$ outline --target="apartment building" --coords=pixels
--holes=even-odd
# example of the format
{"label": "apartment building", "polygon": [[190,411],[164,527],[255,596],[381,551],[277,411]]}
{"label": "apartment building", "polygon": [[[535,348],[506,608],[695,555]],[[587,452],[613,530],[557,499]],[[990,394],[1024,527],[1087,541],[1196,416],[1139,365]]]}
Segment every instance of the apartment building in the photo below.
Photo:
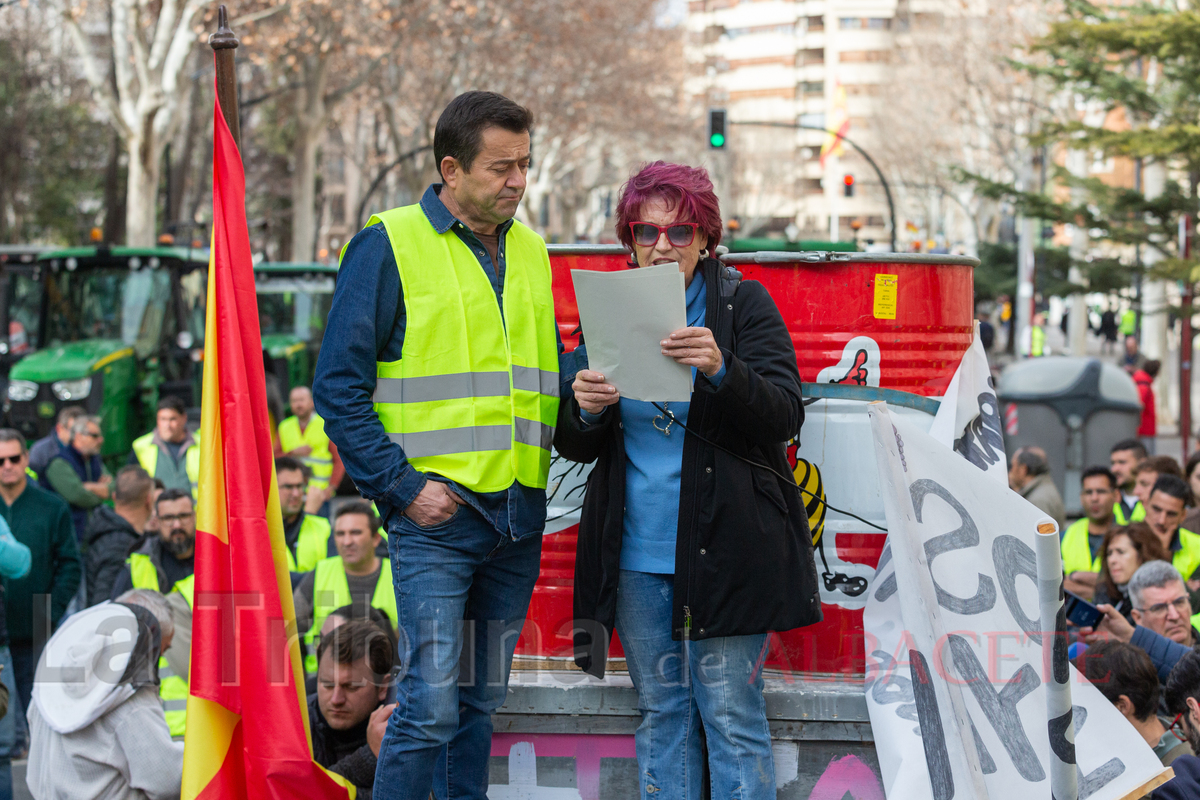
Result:
{"label": "apartment building", "polygon": [[[779,235],[786,230],[799,238],[889,241],[887,204],[879,179],[869,164],[850,146],[823,159],[820,152],[827,136],[819,131],[738,124],[746,122],[790,123],[823,129],[850,122],[846,135],[869,153],[875,136],[868,121],[876,104],[887,101],[881,91],[893,42],[897,0],[690,0],[687,21],[689,60],[694,67],[688,90],[698,108],[726,108],[731,125],[727,152],[711,154],[721,176],[727,216],[738,217],[742,235]],[[853,196],[846,196],[846,175],[853,177]]]}

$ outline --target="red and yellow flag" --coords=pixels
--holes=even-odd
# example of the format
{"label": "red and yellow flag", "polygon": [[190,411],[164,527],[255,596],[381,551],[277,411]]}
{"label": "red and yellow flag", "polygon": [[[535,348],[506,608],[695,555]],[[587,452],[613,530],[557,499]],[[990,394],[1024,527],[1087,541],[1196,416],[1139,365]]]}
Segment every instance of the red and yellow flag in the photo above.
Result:
{"label": "red and yellow flag", "polygon": [[820,164],[824,168],[826,160],[830,155],[841,156],[844,151],[843,139],[850,131],[850,121],[847,108],[846,92],[843,86],[838,81],[834,86],[833,102],[826,126],[827,134],[820,151]]}
{"label": "red and yellow flag", "polygon": [[353,798],[354,788],[313,762],[307,711],[268,420],[261,338],[244,201],[245,179],[241,158],[219,105],[215,102],[212,247],[208,281],[203,379],[201,465],[197,519],[195,592],[182,792],[183,800],[212,799]]}

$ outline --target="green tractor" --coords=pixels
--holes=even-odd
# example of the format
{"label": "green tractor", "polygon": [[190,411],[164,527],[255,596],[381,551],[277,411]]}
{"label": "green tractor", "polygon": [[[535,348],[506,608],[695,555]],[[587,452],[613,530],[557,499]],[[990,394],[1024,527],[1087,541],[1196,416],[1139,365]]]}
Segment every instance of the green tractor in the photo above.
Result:
{"label": "green tractor", "polygon": [[262,262],[255,267],[255,280],[266,372],[274,376],[283,400],[290,388],[301,385],[310,385],[333,295],[337,267],[318,263]]}
{"label": "green tractor", "polygon": [[[172,247],[142,248],[75,248],[43,254],[36,263],[42,303],[36,320],[37,348],[12,365],[3,406],[9,423],[32,439],[48,434],[61,407],[78,403],[100,417],[105,438],[102,454],[106,459],[121,460],[130,451],[133,440],[153,427],[155,406],[162,395],[178,395],[191,410],[192,423],[199,421],[208,266],[207,251]],[[264,339],[264,363],[282,391],[308,379],[325,321],[310,316],[312,308],[329,309],[329,298],[297,296],[324,283],[307,277],[321,268],[282,270],[278,264],[255,270],[267,293],[260,297]],[[307,337],[301,336],[299,322],[286,319],[304,311]],[[292,279],[291,293],[275,290],[283,278]],[[327,294],[332,297],[332,276]]]}

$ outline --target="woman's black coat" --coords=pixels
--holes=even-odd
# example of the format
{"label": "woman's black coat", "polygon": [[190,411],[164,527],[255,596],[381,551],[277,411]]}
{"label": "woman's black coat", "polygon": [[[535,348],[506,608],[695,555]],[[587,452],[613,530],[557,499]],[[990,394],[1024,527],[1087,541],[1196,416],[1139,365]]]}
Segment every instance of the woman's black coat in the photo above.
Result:
{"label": "woman's black coat", "polygon": [[[691,640],[788,630],[818,622],[822,617],[812,543],[802,499],[793,482],[716,449],[689,432],[684,438],[672,621],[674,639],[683,638],[686,615],[690,617]],[[719,388],[698,374],[689,407],[688,425],[704,437],[751,461],[767,464],[782,475],[791,476],[785,448],[788,441],[799,434],[804,412],[794,346],[784,321],[765,288],[710,258],[699,263],[707,286],[706,322],[722,352],[726,373]],[[623,526],[626,460],[619,406],[610,406],[596,424],[582,425],[576,400],[567,388],[561,402],[554,444],[560,454],[573,461],[596,464],[589,478],[581,513],[574,583],[575,660],[583,670],[602,678],[614,623]],[[573,376],[563,376],[567,387]]]}

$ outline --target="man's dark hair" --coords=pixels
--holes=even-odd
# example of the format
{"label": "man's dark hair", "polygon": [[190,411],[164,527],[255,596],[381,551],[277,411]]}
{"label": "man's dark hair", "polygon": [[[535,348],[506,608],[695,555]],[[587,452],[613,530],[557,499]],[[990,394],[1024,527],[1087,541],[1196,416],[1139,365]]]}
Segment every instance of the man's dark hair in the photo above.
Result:
{"label": "man's dark hair", "polygon": [[280,456],[275,459],[275,469],[277,474],[283,471],[300,471],[303,475],[305,482],[311,481],[312,475],[312,471],[310,467],[299,459],[289,456]]}
{"label": "man's dark hair", "polygon": [[440,176],[442,160],[448,156],[457,160],[464,170],[469,172],[482,146],[482,136],[485,129],[494,126],[515,133],[529,132],[533,124],[533,115],[528,109],[497,93],[484,91],[468,91],[454,98],[442,112],[436,124],[434,138],[434,157]]}
{"label": "man's dark hair", "polygon": [[338,508],[334,515],[334,523],[343,516],[349,514],[363,514],[368,520],[368,525],[372,535],[380,533],[380,520],[375,514],[371,505],[365,501],[357,500],[345,503]]}
{"label": "man's dark hair", "polygon": [[137,505],[144,504],[152,491],[154,485],[153,480],[146,471],[140,465],[127,465],[119,470],[115,477],[113,497],[114,505]]}
{"label": "man's dark hair", "polygon": [[1152,379],[1156,378],[1161,368],[1161,361],[1157,360],[1148,360],[1143,364],[1142,369]]}
{"label": "man's dark hair", "polygon": [[1135,474],[1139,474],[1145,471],[1151,471],[1163,475],[1172,475],[1183,478],[1184,474],[1176,460],[1169,456],[1150,456],[1141,462],[1135,470]]}
{"label": "man's dark hair", "polygon": [[368,620],[376,625],[387,634],[391,642],[393,652],[396,652],[398,638],[395,625],[387,613],[382,610],[369,605],[363,597],[359,600],[335,609],[330,615],[339,617],[345,621],[358,620]]}
{"label": "man's dark hair", "polygon": [[21,450],[21,454],[25,454],[28,452],[25,437],[20,433],[14,429],[8,428],[0,428],[0,442],[16,441],[20,444]]}
{"label": "man's dark hair", "polygon": [[170,488],[163,491],[158,497],[155,502],[156,513],[159,506],[164,502],[168,502],[184,498],[192,502],[193,509],[195,505],[194,499],[190,492],[175,488]]}
{"label": "man's dark hair", "polygon": [[1136,439],[1126,439],[1118,442],[1112,446],[1110,453],[1115,453],[1121,451],[1133,451],[1136,458],[1141,459],[1145,458],[1147,454],[1146,449],[1143,443]]}
{"label": "man's dark hair", "polygon": [[182,399],[173,395],[165,395],[160,398],[156,408],[156,412],[163,410],[170,410],[182,415],[186,415],[186,407]]}
{"label": "man's dark hair", "polygon": [[1186,482],[1174,475],[1160,475],[1153,485],[1150,495],[1151,498],[1155,492],[1161,492],[1181,500],[1186,505],[1192,505],[1192,494]]}
{"label": "man's dark hair", "polygon": [[1188,710],[1186,701],[1188,697],[1200,698],[1200,652],[1188,650],[1171,670],[1165,685],[1164,697],[1168,710],[1172,715],[1184,713]]}
{"label": "man's dark hair", "polygon": [[348,665],[356,662],[365,656],[378,685],[388,679],[394,662],[393,654],[395,650],[390,639],[377,624],[369,620],[351,619],[321,638],[317,653],[318,663],[323,658],[326,652],[332,650],[333,657],[337,663]]}
{"label": "man's dark hair", "polygon": [[1115,705],[1122,694],[1132,702],[1134,717],[1140,721],[1146,721],[1157,707],[1159,694],[1159,683],[1156,670],[1147,654],[1141,648],[1119,641],[1105,641],[1090,646],[1075,662],[1086,678],[1093,683],[1108,700]]}
{"label": "man's dark hair", "polygon": [[56,418],[56,426],[68,427],[79,417],[87,413],[86,409],[80,405],[72,405],[64,407],[60,410]]}
{"label": "man's dark hair", "polygon": [[1043,453],[1034,448],[1024,447],[1019,450],[1016,456],[1017,463],[1025,466],[1029,475],[1034,476],[1044,474],[1049,472],[1049,465],[1047,460]]}
{"label": "man's dark hair", "polygon": [[1081,484],[1088,478],[1098,476],[1102,476],[1106,478],[1110,485],[1110,489],[1117,489],[1117,480],[1114,474],[1108,467],[1100,466],[1088,467],[1082,474],[1081,479]]}

